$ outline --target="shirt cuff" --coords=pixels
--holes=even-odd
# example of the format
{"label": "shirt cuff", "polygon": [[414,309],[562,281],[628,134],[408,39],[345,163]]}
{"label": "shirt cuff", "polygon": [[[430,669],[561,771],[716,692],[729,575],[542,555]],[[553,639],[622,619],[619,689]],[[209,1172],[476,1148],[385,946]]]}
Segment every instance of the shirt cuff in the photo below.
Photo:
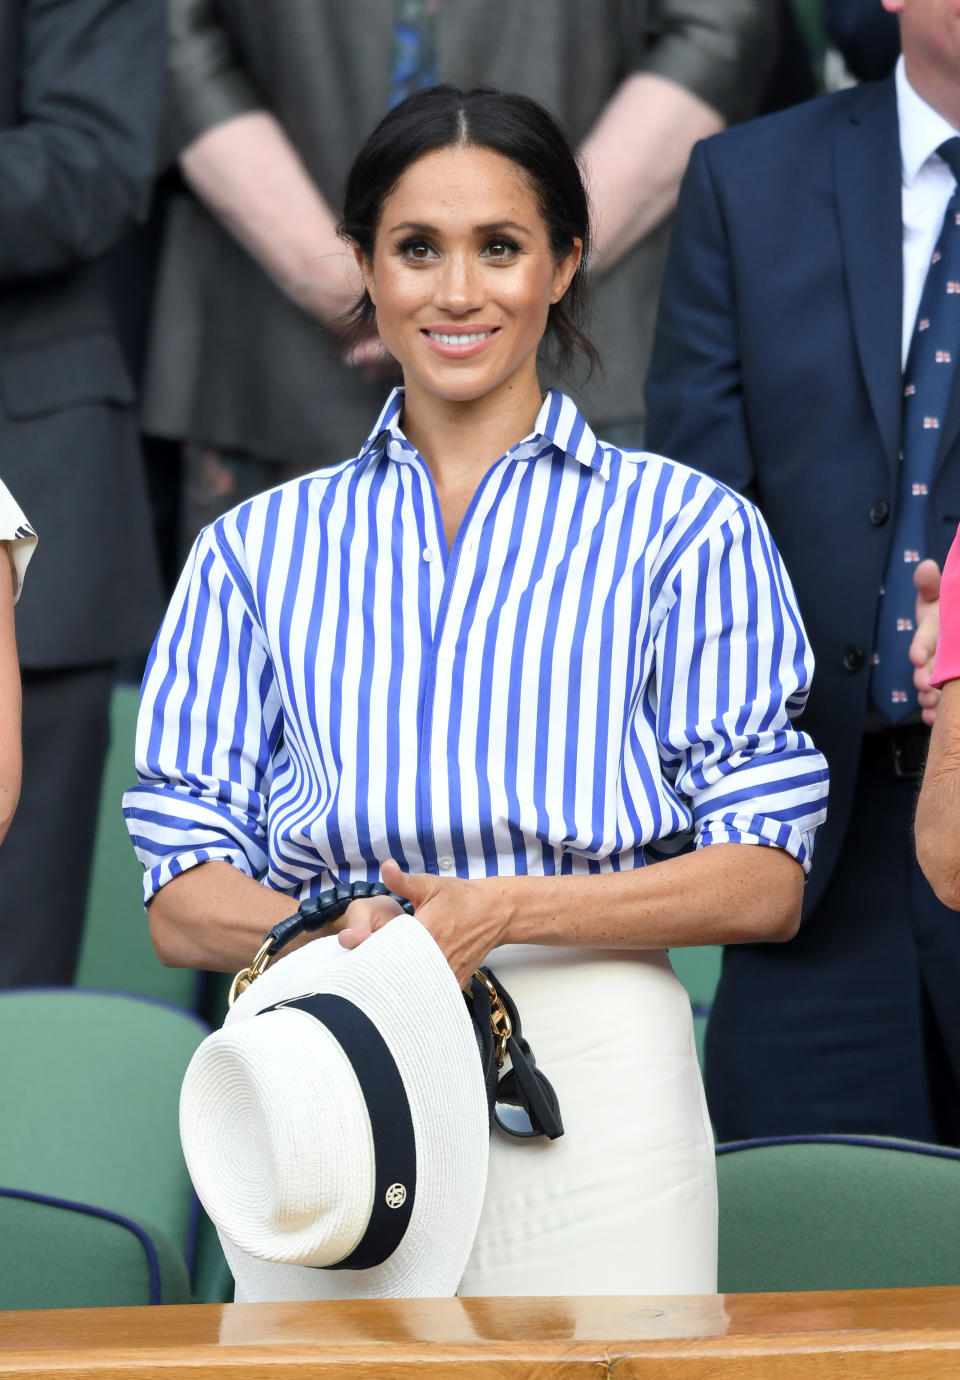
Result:
{"label": "shirt cuff", "polygon": [[697,848],[719,843],[741,843],[780,848],[794,858],[802,867],[805,875],[810,871],[816,837],[822,822],[810,829],[803,830],[788,822],[757,815],[733,813],[709,819],[699,830],[695,843]]}
{"label": "shirt cuff", "polygon": [[146,907],[163,885],[199,864],[210,861],[226,861],[253,879],[257,879],[249,860],[238,850],[214,847],[179,853],[170,856],[145,872],[143,882],[144,907]]}

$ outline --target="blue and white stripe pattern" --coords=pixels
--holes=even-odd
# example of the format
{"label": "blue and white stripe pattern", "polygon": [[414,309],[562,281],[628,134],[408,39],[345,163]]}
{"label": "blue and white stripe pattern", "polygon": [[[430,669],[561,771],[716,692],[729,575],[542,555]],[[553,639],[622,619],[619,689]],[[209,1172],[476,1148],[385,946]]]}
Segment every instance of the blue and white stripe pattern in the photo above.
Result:
{"label": "blue and white stripe pattern", "polygon": [[124,811],[145,875],[145,897],[195,863],[222,858],[273,887],[303,898],[339,880],[373,880],[388,856],[410,869],[444,875],[595,873],[636,867],[689,841],[761,843],[785,848],[806,867],[826,808],[827,766],[807,736],[791,726],[807,695],[813,664],[792,590],[762,518],[749,503],[697,472],[651,454],[618,450],[597,441],[571,400],[548,392],[532,433],[490,467],[449,551],[429,470],[399,429],[404,395],[396,391],[358,457],[276,488],[237,507],[201,532],[153,647],[144,682],[137,740],[138,784],[125,794]]}

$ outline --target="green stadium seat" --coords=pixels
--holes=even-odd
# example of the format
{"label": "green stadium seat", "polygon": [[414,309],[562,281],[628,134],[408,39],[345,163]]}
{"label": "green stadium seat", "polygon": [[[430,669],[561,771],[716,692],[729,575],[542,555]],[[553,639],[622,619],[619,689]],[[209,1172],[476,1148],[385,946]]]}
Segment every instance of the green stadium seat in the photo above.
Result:
{"label": "green stadium seat", "polygon": [[34,1309],[189,1303],[190,1297],[189,1277],[181,1253],[163,1233],[148,1223],[86,1204],[0,1187],[0,1309]]}
{"label": "green stadium seat", "polygon": [[960,1284],[960,1242],[954,1205],[960,1198],[960,1150],[867,1136],[820,1136],[736,1142],[717,1146],[719,1205],[719,1288],[722,1293],[922,1287]]}
{"label": "green stadium seat", "polygon": [[0,1106],[0,1185],[85,1203],[154,1224],[191,1263],[198,1207],[181,1153],[178,1126],[179,1090],[188,1061],[208,1030],[200,1020],[177,1009],[139,998],[64,988],[0,992]]}

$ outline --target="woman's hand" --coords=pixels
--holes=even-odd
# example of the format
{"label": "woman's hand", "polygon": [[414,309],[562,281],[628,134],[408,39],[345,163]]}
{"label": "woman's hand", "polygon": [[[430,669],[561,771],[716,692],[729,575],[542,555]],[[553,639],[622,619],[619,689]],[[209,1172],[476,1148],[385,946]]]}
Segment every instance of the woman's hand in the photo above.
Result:
{"label": "woman's hand", "polygon": [[[443,952],[462,988],[491,950],[504,940],[508,917],[504,897],[498,906],[498,879],[470,880],[404,873],[397,863],[388,860],[382,867],[382,881],[393,892],[413,902],[415,918],[427,928]],[[402,911],[398,904],[386,896],[352,902],[344,914],[340,942],[345,948],[353,948]]]}

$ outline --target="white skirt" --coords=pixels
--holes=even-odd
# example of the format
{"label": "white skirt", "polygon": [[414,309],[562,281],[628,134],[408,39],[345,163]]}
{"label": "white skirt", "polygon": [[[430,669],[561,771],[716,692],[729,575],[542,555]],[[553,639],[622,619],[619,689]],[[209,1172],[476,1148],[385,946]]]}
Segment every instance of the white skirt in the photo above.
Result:
{"label": "white skirt", "polygon": [[665,1294],[702,1294],[716,1291],[717,1212],[714,1144],[697,1061],[689,1000],[664,951],[595,950],[525,945],[496,949],[486,961],[512,996],[537,1061],[557,1091],[565,1132],[557,1141],[513,1139],[495,1127],[491,1141],[488,1183],[477,1237],[458,1292],[463,1296]]}

